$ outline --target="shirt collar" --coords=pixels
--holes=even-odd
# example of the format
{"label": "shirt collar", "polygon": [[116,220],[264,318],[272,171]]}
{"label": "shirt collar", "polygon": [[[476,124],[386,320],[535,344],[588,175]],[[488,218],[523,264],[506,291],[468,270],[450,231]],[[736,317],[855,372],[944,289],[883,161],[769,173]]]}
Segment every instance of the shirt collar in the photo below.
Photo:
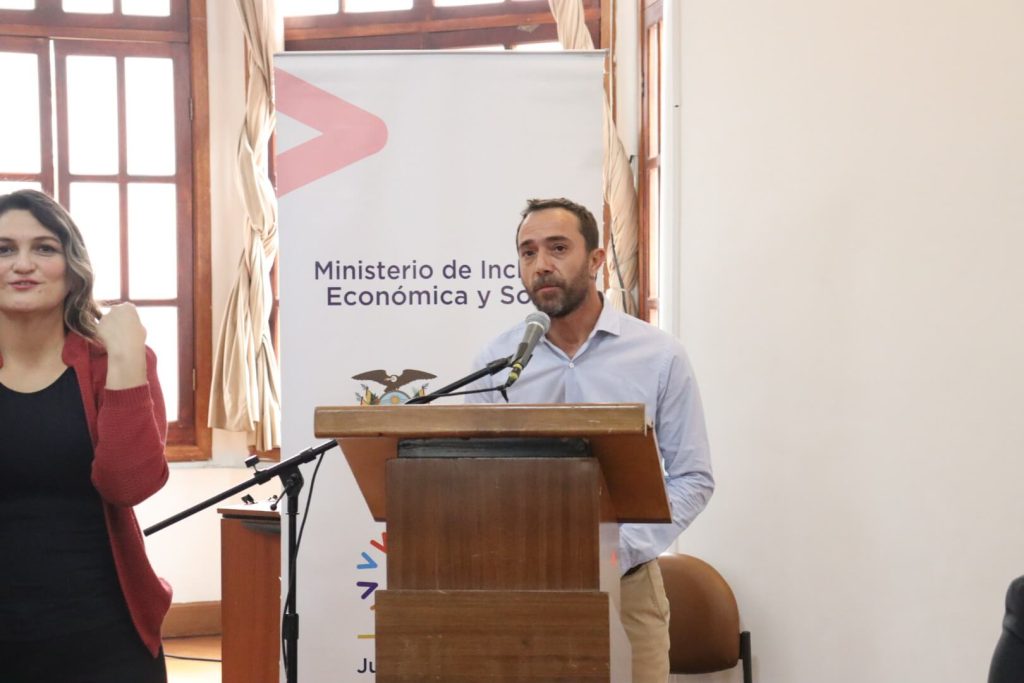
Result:
{"label": "shirt collar", "polygon": [[599,331],[603,331],[615,336],[621,335],[621,318],[618,311],[612,305],[609,298],[599,292],[603,305],[601,313],[595,325],[591,338]]}
{"label": "shirt collar", "polygon": [[[578,357],[585,352],[599,332],[603,332],[613,336],[621,336],[621,313],[614,308],[609,299],[599,292],[598,294],[601,298],[603,303],[602,310],[596,323],[587,339],[580,348],[576,355]],[[542,340],[545,345],[554,352],[564,355],[562,351],[551,342],[546,335]]]}

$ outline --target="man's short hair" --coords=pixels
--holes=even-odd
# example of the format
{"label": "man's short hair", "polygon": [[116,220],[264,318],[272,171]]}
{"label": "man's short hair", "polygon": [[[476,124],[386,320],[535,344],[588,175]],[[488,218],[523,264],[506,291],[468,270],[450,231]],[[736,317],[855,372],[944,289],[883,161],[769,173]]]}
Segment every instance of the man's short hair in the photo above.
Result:
{"label": "man's short hair", "polygon": [[588,253],[599,247],[600,243],[600,234],[595,217],[587,208],[566,198],[550,198],[548,199],[528,199],[526,208],[521,212],[521,219],[516,232],[517,247],[519,230],[526,217],[532,213],[546,209],[557,208],[565,209],[577,217],[580,231],[584,239]]}

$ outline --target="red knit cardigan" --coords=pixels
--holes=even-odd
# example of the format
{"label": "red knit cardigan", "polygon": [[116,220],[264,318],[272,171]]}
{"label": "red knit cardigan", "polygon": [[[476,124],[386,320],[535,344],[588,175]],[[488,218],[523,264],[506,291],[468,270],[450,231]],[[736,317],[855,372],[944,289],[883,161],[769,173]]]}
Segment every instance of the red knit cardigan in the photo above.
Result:
{"label": "red knit cardigan", "polygon": [[121,390],[106,390],[107,357],[103,348],[72,332],[68,332],[62,354],[63,362],[74,369],[78,381],[94,451],[91,479],[101,498],[118,579],[134,625],[145,645],[155,657],[161,645],[160,628],[171,601],[171,587],[155,574],[147,558],[142,535],[132,508],[159,490],[167,481],[169,473],[164,453],[167,426],[164,403],[156,372],[156,356],[150,349],[146,349],[148,384]]}

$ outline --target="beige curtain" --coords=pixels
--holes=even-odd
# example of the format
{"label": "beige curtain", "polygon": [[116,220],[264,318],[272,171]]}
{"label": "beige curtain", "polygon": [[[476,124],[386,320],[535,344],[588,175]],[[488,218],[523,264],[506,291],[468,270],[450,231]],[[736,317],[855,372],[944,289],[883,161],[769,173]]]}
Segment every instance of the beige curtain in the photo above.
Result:
{"label": "beige curtain", "polygon": [[[635,296],[638,274],[638,205],[631,167],[614,123],[611,106],[606,94],[604,106],[604,165],[603,170],[604,198],[609,208],[611,219],[611,238],[606,263],[609,286],[607,293],[611,302],[620,310],[637,315]],[[586,26],[582,0],[548,0],[556,21],[559,40],[566,50],[591,50],[595,47]]]}
{"label": "beige curtain", "polygon": [[273,0],[237,0],[247,44],[248,74],[245,121],[239,138],[237,153],[239,184],[245,210],[245,246],[220,330],[214,358],[209,423],[211,427],[247,432],[248,444],[261,452],[280,446],[279,369],[270,334],[269,321],[272,305],[270,270],[276,258],[278,246],[276,195],[268,176],[268,143],[274,128],[272,57],[278,38]]}

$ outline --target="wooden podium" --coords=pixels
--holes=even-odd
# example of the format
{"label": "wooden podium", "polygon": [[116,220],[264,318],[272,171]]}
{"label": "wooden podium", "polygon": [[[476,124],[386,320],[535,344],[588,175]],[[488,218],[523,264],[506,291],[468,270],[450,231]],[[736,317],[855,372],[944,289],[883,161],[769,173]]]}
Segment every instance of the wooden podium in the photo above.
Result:
{"label": "wooden podium", "polygon": [[353,406],[316,409],[315,435],[338,440],[374,519],[387,522],[387,589],[376,592],[376,679],[381,683],[424,681],[545,681],[630,681],[630,650],[618,617],[619,570],[616,555],[619,522],[669,522],[670,516],[653,430],[645,421],[643,404],[554,405]]}
{"label": "wooden podium", "polygon": [[281,570],[280,521],[278,512],[270,510],[267,502],[251,505],[228,505],[217,509],[221,516],[221,545],[222,683],[272,683],[279,680],[280,627],[281,619],[280,577]]}

